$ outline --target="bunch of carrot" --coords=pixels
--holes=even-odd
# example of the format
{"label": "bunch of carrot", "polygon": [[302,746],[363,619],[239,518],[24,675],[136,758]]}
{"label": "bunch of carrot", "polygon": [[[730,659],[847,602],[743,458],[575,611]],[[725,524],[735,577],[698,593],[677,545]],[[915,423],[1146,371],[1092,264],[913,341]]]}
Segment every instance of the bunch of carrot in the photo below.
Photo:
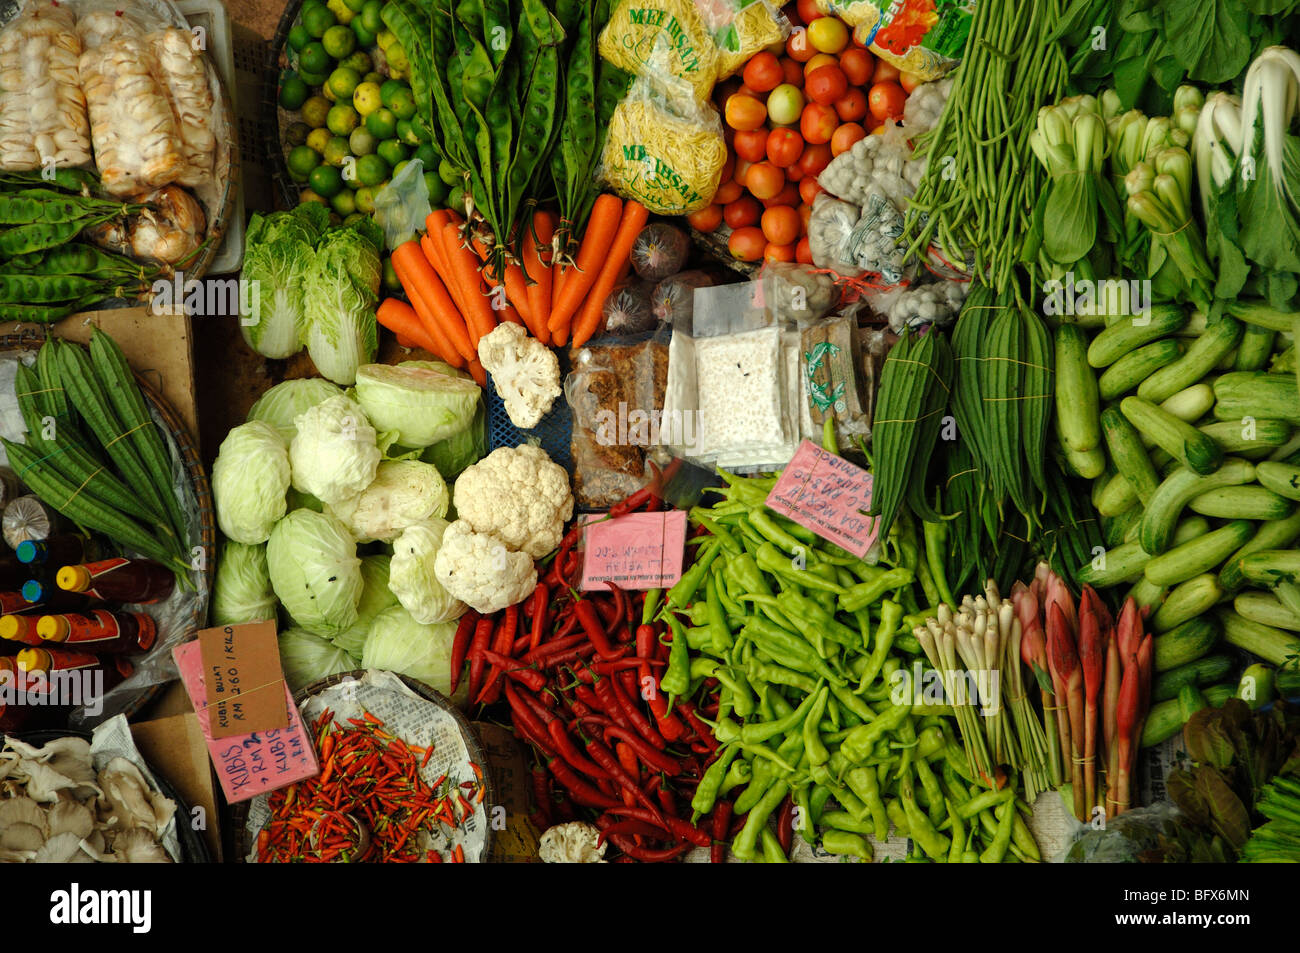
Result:
{"label": "bunch of carrot", "polygon": [[482,386],[486,378],[477,356],[478,341],[502,320],[524,325],[536,339],[549,346],[582,345],[598,331],[605,300],[630,269],[632,247],[649,216],[643,205],[607,194],[597,197],[573,267],[555,267],[552,244],[557,223],[555,214],[544,210],[535,212],[518,261],[508,265],[500,281],[489,276],[486,247],[476,240],[464,241],[464,220],[452,210],[434,211],[426,219],[426,234],[398,246],[392,253],[392,265],[411,304],[389,298],[378,309],[378,322],[396,334],[403,345],[425,348],[456,368],[467,368]]}
{"label": "bunch of carrot", "polygon": [[[1062,757],[1069,752],[1073,808],[1077,819],[1087,822],[1097,806],[1110,818],[1130,808],[1139,742],[1150,705],[1154,644],[1152,635],[1144,632],[1143,615],[1132,598],[1126,599],[1117,622],[1093,588],[1084,585],[1077,607],[1065,583],[1043,563],[1029,586],[1017,584],[1012,596],[1023,625],[1041,632],[1045,621],[1045,647],[1023,658],[1040,682],[1048,736],[1056,738]],[[1103,746],[1102,758],[1098,754],[1099,736]]]}

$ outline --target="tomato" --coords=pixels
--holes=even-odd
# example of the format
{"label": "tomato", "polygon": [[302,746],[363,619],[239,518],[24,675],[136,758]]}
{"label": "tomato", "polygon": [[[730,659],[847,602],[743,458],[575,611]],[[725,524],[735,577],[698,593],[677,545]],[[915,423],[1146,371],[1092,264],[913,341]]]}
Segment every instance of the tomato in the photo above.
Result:
{"label": "tomato", "polygon": [[844,97],[848,91],[848,83],[845,75],[838,65],[826,65],[813,70],[806,75],[805,92],[808,98],[817,104],[830,105]]}
{"label": "tomato", "polygon": [[717,190],[714,195],[714,203],[722,205],[726,205],[739,199],[743,194],[743,187],[735,181],[725,181]]}
{"label": "tomato", "polygon": [[846,122],[856,122],[864,118],[868,112],[868,103],[866,94],[860,89],[856,87],[851,87],[844,96],[836,100],[833,105],[840,119]]}
{"label": "tomato", "polygon": [[746,178],[747,172],[752,163],[738,157],[732,177],[735,183],[742,187],[746,185]]}
{"label": "tomato", "polygon": [[906,94],[898,83],[893,81],[875,82],[870,89],[868,96],[869,111],[875,117],[881,120],[902,118],[906,100]]}
{"label": "tomato", "polygon": [[810,245],[810,241],[806,236],[797,243],[795,255],[795,260],[800,263],[812,265],[813,261]]}
{"label": "tomato", "polygon": [[769,134],[765,128],[761,127],[757,129],[736,132],[733,146],[736,156],[740,159],[751,163],[761,161],[767,156],[767,142]]}
{"label": "tomato", "polygon": [[804,142],[798,133],[790,129],[774,129],[766,138],[766,156],[773,165],[784,169],[794,164],[800,156],[804,147]]}
{"label": "tomato", "polygon": [[851,148],[853,144],[866,137],[867,133],[862,126],[854,122],[842,124],[833,134],[831,142],[831,148],[833,156],[837,156]]}
{"label": "tomato", "polygon": [[806,146],[798,164],[804,175],[814,178],[828,165],[833,157],[831,148],[828,143],[817,143]]}
{"label": "tomato", "polygon": [[702,209],[689,213],[686,217],[687,224],[701,233],[710,233],[714,231],[723,223],[723,210],[721,205],[712,204]]}
{"label": "tomato", "polygon": [[875,68],[872,77],[872,82],[875,83],[893,81],[897,81],[901,74],[900,70],[895,66],[882,58],[877,58]]}
{"label": "tomato", "polygon": [[804,73],[803,64],[793,59],[784,56],[780,60],[784,77],[783,82],[801,88],[804,81]]}
{"label": "tomato", "polygon": [[815,55],[804,64],[804,68],[805,82],[807,77],[811,72],[824,66],[833,65],[838,66],[838,60],[836,57],[826,54],[819,53]]}
{"label": "tomato", "polygon": [[765,104],[757,98],[737,93],[726,99],[725,114],[727,125],[738,131],[746,131],[756,129],[763,125],[767,117],[767,112]]}
{"label": "tomato", "polygon": [[805,104],[803,94],[799,88],[791,84],[781,84],[769,94],[768,101],[769,119],[779,125],[783,125],[798,122],[802,110]]}
{"label": "tomato", "polygon": [[816,0],[797,0],[796,7],[799,19],[805,24],[810,24],[815,20],[824,16],[817,5]]}
{"label": "tomato", "polygon": [[867,50],[856,47],[850,47],[840,55],[839,64],[850,83],[855,86],[863,86],[868,85],[874,68],[874,57]]}
{"label": "tomato", "polygon": [[899,81],[905,92],[909,95],[925,81],[917,74],[904,71],[900,74]]}
{"label": "tomato", "polygon": [[729,152],[727,159],[721,171],[719,182],[724,183],[732,179],[734,174],[736,161],[736,157],[733,153]]}
{"label": "tomato", "polygon": [[817,194],[825,190],[819,184],[815,175],[806,175],[799,182],[798,189],[802,200],[804,204],[811,206]]}
{"label": "tomato", "polygon": [[805,29],[796,27],[786,42],[786,53],[792,59],[800,63],[804,63],[811,59],[817,52],[808,41]]}
{"label": "tomato", "polygon": [[847,46],[850,40],[850,33],[845,23],[836,17],[824,17],[808,25],[809,42],[820,52],[831,54],[837,54]]}
{"label": "tomato", "polygon": [[800,130],[806,142],[810,144],[821,144],[828,143],[839,123],[836,113],[832,106],[816,103],[810,103],[805,106],[800,118]]}
{"label": "tomato", "polygon": [[767,243],[761,228],[753,226],[747,226],[736,229],[731,235],[728,242],[728,248],[733,257],[747,261],[757,261],[763,256]]}
{"label": "tomato", "polygon": [[762,201],[763,208],[770,208],[776,206],[787,206],[792,207],[799,204],[800,196],[796,185],[787,181],[780,191],[773,197]]}
{"label": "tomato", "polygon": [[745,66],[742,73],[745,86],[758,93],[767,93],[783,81],[784,73],[779,61],[773,54],[764,51],[753,55]]}
{"label": "tomato", "polygon": [[765,247],[764,253],[763,257],[765,261],[782,262],[794,262],[795,258],[795,244],[789,244],[779,245],[769,242]]}
{"label": "tomato", "polygon": [[806,204],[801,204],[795,208],[800,218],[801,226],[801,234],[807,234],[812,212],[811,206]]}
{"label": "tomato", "polygon": [[784,170],[786,177],[788,183],[800,183],[804,177],[804,174],[797,163]]}
{"label": "tomato", "polygon": [[797,241],[801,234],[801,224],[797,210],[790,205],[772,206],[763,212],[761,220],[762,231],[769,242],[781,245],[792,244]]}
{"label": "tomato", "polygon": [[728,227],[735,229],[756,225],[759,221],[762,210],[757,200],[750,196],[746,195],[723,206],[723,218]]}
{"label": "tomato", "polygon": [[780,168],[767,161],[751,164],[746,177],[746,188],[755,198],[763,200],[772,198],[778,194],[785,185],[785,178]]}

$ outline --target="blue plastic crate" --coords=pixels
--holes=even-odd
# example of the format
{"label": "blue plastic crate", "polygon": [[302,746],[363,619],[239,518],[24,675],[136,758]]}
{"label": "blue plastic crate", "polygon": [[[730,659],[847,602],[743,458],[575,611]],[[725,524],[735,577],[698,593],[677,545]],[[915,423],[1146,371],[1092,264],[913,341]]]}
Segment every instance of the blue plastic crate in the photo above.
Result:
{"label": "blue plastic crate", "polygon": [[573,470],[571,446],[573,423],[572,412],[563,395],[557,398],[550,411],[535,428],[524,430],[517,428],[510,420],[502,400],[497,394],[490,373],[484,391],[487,410],[487,440],[489,451],[504,447],[515,447],[527,443],[537,443],[553,461],[564,467],[572,478]]}

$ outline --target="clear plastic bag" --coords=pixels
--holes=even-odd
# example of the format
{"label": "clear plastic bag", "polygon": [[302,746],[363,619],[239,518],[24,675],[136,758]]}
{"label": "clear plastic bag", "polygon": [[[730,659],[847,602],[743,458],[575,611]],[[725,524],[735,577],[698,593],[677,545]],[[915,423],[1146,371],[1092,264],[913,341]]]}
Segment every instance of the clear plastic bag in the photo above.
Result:
{"label": "clear plastic bag", "polygon": [[652,330],[658,322],[652,307],[652,296],[656,285],[642,278],[630,277],[615,286],[603,305],[603,326],[607,334],[616,335],[636,334]]}
{"label": "clear plastic bag", "polygon": [[422,162],[419,158],[412,158],[404,167],[375,197],[375,220],[384,229],[385,247],[394,248],[412,238],[424,228],[424,224],[431,211]]}
{"label": "clear plastic bag", "polygon": [[635,239],[630,256],[633,269],[641,278],[651,281],[660,281],[680,272],[685,265],[690,249],[690,240],[685,232],[669,224],[656,222],[646,226]]}
{"label": "clear plastic bag", "polygon": [[23,13],[0,29],[0,118],[0,169],[31,171],[51,162],[57,168],[83,165],[91,160],[90,130],[78,67],[81,46],[70,9],[48,3],[30,5]]}
{"label": "clear plastic bag", "polygon": [[602,58],[627,72],[663,86],[684,85],[689,95],[701,104],[707,101],[719,76],[720,55],[707,27],[696,8],[694,0],[657,0],[650,8],[640,0],[618,0],[612,9],[606,26],[598,38],[598,50]]}
{"label": "clear plastic bag", "polygon": [[773,321],[801,326],[817,321],[829,313],[839,296],[833,278],[801,263],[769,261],[764,264],[759,275],[762,286],[763,304],[766,312]]}
{"label": "clear plastic bag", "polygon": [[695,289],[711,287],[714,283],[712,277],[706,272],[698,270],[689,270],[665,279],[657,284],[652,296],[652,310],[657,320],[661,323],[689,329],[692,323]]}
{"label": "clear plastic bag", "polygon": [[827,419],[833,419],[840,445],[850,445],[854,437],[867,435],[870,431],[870,419],[864,406],[860,372],[862,361],[856,316],[857,308],[810,325],[802,330],[800,343],[801,361],[801,378],[804,388],[802,398],[808,400],[810,421],[815,430],[821,428]]}

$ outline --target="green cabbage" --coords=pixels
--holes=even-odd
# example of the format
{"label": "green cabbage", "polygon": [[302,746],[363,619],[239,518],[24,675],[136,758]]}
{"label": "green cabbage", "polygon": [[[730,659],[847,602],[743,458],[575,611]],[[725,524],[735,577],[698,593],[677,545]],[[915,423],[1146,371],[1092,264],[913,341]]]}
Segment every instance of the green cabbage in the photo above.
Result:
{"label": "green cabbage", "polygon": [[328,225],[328,210],[311,210],[307,204],[289,212],[279,212],[264,216],[255,214],[250,221],[241,279],[257,291],[251,299],[253,307],[246,309],[241,305],[241,331],[248,345],[265,357],[276,359],[288,358],[302,349],[308,324],[304,308],[306,276],[313,257],[313,247]]}
{"label": "green cabbage", "polygon": [[375,314],[381,277],[381,264],[377,246],[355,228],[345,228],[327,233],[317,246],[304,280],[304,311],[312,317],[305,339],[309,355],[320,374],[338,384],[350,385],[354,382],[358,367],[373,360],[377,349],[378,332]]}
{"label": "green cabbage", "polygon": [[396,365],[369,364],[358,369],[356,375],[356,398],[377,430],[396,432],[398,444],[404,447],[424,448],[459,433],[471,426],[480,399],[481,389],[471,380],[456,374],[449,374],[439,369],[447,367],[434,362],[406,362]]}
{"label": "green cabbage", "polygon": [[278,522],[271,534],[266,551],[272,586],[277,596],[296,624],[314,634],[330,639],[348,629],[358,619],[357,605],[364,587],[355,542],[344,525],[330,515],[303,509],[293,511]]}
{"label": "green cabbage", "polygon": [[487,447],[486,406],[480,396],[473,417],[466,428],[445,438],[430,446],[421,454],[420,459],[435,466],[447,481],[453,481],[462,472],[486,455]]}
{"label": "green cabbage", "polygon": [[393,671],[423,682],[443,694],[449,694],[451,654],[457,623],[420,624],[400,605],[382,611],[374,619],[364,647],[362,662],[363,668]]}
{"label": "green cabbage", "polygon": [[290,443],[297,432],[295,418],[309,408],[323,402],[329,398],[343,395],[343,391],[335,385],[321,378],[304,378],[286,381],[267,390],[253,405],[248,415],[248,420],[262,420],[274,426],[285,439],[286,444]]}
{"label": "green cabbage", "polygon": [[225,542],[216,568],[212,600],[212,622],[215,627],[275,619],[278,602],[270,582],[265,549],[263,545],[250,545],[234,542]]}
{"label": "green cabbage", "polygon": [[287,447],[279,432],[268,423],[253,421],[232,428],[222,443],[212,469],[212,487],[217,520],[222,533],[229,539],[250,545],[266,542],[276,522],[286,513],[286,494],[292,480]]}
{"label": "green cabbage", "polygon": [[332,639],[333,643],[356,657],[360,658],[373,618],[385,609],[398,604],[397,598],[389,588],[389,566],[391,557],[384,555],[375,555],[361,558],[361,570],[363,588],[357,607],[358,617],[356,622]]}
{"label": "green cabbage", "polygon": [[352,655],[328,641],[301,628],[291,628],[279,633],[278,638],[282,671],[291,691],[296,691],[322,678],[359,669],[359,662]]}

